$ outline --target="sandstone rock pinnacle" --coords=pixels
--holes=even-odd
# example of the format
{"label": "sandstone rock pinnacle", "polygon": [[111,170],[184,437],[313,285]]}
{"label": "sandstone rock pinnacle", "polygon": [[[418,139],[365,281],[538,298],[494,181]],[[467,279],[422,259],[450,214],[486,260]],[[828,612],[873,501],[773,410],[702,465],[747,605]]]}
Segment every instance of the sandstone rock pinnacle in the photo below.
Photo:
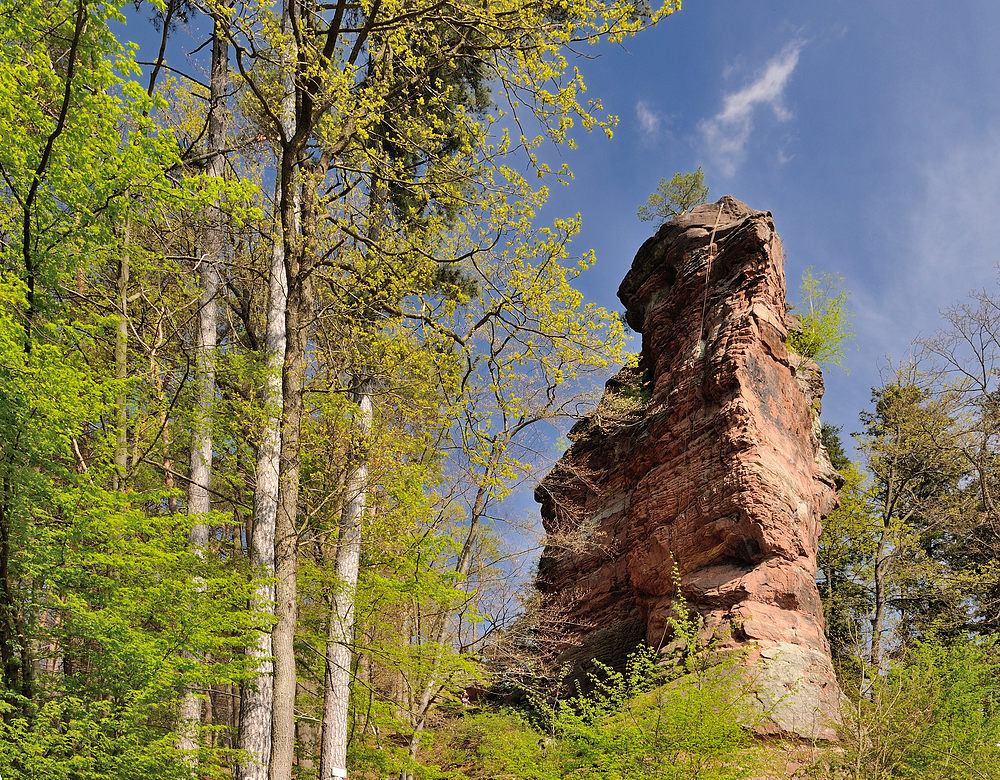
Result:
{"label": "sandstone rock pinnacle", "polygon": [[834,739],[841,695],[832,668],[815,577],[817,546],[822,520],[836,505],[836,475],[818,436],[822,377],[816,364],[788,352],[782,247],[770,213],[755,211],[729,196],[668,222],[640,248],[619,290],[629,325],[643,335],[640,360],[610,380],[601,403],[571,431],[572,446],[536,490],[548,536],[537,576],[544,609],[562,614],[566,632],[578,641],[564,656],[581,664],[591,658],[616,664],[642,640],[657,648],[668,641],[679,579],[682,600],[700,615],[703,634],[745,649],[745,662],[767,706],[769,729],[810,738]]}

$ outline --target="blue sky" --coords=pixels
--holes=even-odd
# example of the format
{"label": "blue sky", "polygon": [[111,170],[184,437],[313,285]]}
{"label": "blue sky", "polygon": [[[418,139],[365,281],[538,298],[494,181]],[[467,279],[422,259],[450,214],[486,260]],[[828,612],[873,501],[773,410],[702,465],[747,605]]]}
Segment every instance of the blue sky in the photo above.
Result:
{"label": "blue sky", "polygon": [[565,154],[577,177],[571,186],[553,192],[553,212],[582,212],[585,227],[578,245],[596,249],[599,264],[581,286],[592,299],[620,310],[614,294],[638,247],[653,229],[634,215],[661,177],[702,166],[713,200],[726,193],[773,214],[785,248],[791,299],[805,267],[841,274],[853,296],[858,348],[848,353],[848,373],[828,370],[824,420],[858,431],[857,413],[867,405],[887,356],[906,357],[913,337],[936,329],[940,310],[962,299],[972,288],[997,287],[996,265],[1000,257],[1000,45],[1000,2],[927,3],[688,0],[682,10],[621,48],[601,47],[599,58],[579,63],[590,89],[621,120],[612,142],[597,133],[580,138],[580,151]]}

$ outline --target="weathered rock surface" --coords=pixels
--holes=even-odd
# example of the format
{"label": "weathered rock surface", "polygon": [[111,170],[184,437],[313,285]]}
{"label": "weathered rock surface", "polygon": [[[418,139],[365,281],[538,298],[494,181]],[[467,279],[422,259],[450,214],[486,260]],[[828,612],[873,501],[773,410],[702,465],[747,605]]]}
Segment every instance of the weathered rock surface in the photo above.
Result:
{"label": "weathered rock surface", "polygon": [[815,577],[817,544],[822,519],[836,506],[836,475],[819,440],[818,410],[823,388],[819,367],[788,352],[782,248],[771,217],[727,196],[664,225],[640,249],[619,290],[629,325],[642,334],[642,358],[610,381],[599,407],[571,431],[572,446],[536,490],[548,536],[537,579],[545,612],[561,615],[566,634],[578,641],[564,656],[581,663],[592,657],[616,664],[642,639],[657,648],[669,643],[678,583],[685,603],[701,615],[704,637],[717,636],[724,645],[742,647],[761,699],[769,704],[769,729],[808,737],[833,739],[841,696],[831,664]]}

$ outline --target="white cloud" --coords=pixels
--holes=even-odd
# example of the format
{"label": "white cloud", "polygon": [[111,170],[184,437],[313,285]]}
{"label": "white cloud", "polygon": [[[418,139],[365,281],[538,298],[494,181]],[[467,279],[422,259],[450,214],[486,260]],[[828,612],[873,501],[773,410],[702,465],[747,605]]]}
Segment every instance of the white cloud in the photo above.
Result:
{"label": "white cloud", "polygon": [[755,110],[761,106],[770,107],[778,121],[788,121],[792,115],[783,102],[784,91],[797,65],[804,41],[793,41],[767,63],[760,75],[751,83],[739,90],[724,97],[722,110],[712,118],[701,122],[700,127],[705,143],[723,174],[729,176],[733,175],[745,157],[746,146],[752,132]]}
{"label": "white cloud", "polygon": [[644,101],[641,100],[636,102],[635,108],[636,116],[643,138],[647,141],[651,140],[658,134],[662,120],[662,117],[656,112]]}

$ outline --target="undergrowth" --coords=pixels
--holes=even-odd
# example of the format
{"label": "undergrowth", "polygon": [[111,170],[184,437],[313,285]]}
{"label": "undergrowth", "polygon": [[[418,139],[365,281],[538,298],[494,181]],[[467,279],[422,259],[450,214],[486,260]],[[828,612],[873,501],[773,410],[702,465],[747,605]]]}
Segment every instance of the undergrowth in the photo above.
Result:
{"label": "undergrowth", "polygon": [[643,645],[631,655],[623,672],[599,663],[587,686],[572,686],[572,695],[567,695],[568,666],[549,689],[525,689],[527,706],[521,709],[502,708],[471,713],[440,728],[416,777],[426,780],[562,780],[738,780],[752,777],[760,762],[748,729],[757,717],[750,687],[739,657],[724,656],[699,640],[695,616],[673,620],[674,640],[666,657]]}

